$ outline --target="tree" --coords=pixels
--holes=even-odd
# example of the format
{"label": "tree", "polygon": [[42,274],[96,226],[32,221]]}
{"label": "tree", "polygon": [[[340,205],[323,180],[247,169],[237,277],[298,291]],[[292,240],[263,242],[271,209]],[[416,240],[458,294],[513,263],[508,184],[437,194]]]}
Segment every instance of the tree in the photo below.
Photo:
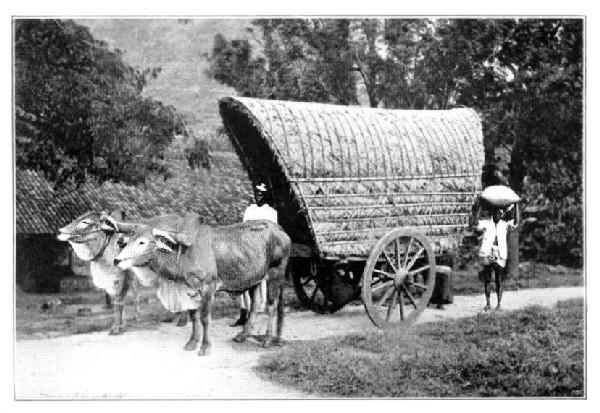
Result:
{"label": "tree", "polygon": [[16,20],[15,25],[15,86],[17,167],[39,171],[57,186],[83,182],[87,179],[122,181],[133,184],[143,182],[148,173],[157,173],[168,177],[168,169],[163,160],[165,150],[176,134],[185,134],[184,122],[174,109],[152,99],[143,97],[141,93],[149,78],[156,77],[160,69],[152,69],[141,72],[125,64],[118,50],[110,50],[106,44],[93,38],[88,29],[71,21],[51,20]]}

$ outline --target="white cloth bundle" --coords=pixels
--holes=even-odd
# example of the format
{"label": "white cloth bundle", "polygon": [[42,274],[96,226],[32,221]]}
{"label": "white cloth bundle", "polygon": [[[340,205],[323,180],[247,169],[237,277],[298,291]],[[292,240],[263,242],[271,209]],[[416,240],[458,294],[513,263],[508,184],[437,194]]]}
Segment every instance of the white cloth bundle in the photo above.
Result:
{"label": "white cloth bundle", "polygon": [[520,201],[521,199],[512,189],[506,186],[500,185],[494,185],[486,188],[481,194],[481,198],[485,199],[488,203],[494,206],[499,208],[503,208]]}

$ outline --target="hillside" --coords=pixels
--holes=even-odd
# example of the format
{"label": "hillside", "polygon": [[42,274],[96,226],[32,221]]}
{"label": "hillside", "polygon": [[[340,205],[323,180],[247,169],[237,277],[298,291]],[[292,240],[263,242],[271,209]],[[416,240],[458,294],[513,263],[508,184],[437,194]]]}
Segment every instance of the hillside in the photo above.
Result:
{"label": "hillside", "polygon": [[150,82],[144,93],[176,108],[185,116],[193,132],[198,136],[208,137],[211,141],[214,130],[221,124],[217,104],[219,98],[229,95],[235,95],[235,91],[209,78],[204,72],[208,67],[208,59],[215,34],[220,33],[228,39],[246,37],[245,28],[251,21],[242,19],[204,19],[107,19],[79,20],[75,22],[89,27],[93,36],[108,43],[110,47],[120,49],[126,62],[134,67],[142,70],[148,68],[161,67],[161,72],[158,77]]}

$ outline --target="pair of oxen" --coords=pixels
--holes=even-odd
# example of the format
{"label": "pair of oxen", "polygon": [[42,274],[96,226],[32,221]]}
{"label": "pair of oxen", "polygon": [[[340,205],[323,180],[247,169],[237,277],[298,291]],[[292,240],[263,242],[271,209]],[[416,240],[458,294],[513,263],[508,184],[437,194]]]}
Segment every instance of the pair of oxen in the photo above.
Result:
{"label": "pair of oxen", "polygon": [[[79,258],[90,262],[90,269],[94,283],[115,298],[114,321],[109,333],[116,334],[123,332],[123,304],[128,285],[137,280],[144,286],[158,285],[158,298],[169,311],[187,310],[192,321],[192,334],[184,349],[195,350],[199,342],[200,323],[203,331],[199,355],[210,354],[209,324],[215,292],[220,290],[236,294],[249,290],[254,298],[247,321],[241,332],[233,338],[238,342],[244,342],[251,332],[256,314],[260,282],[267,278],[267,310],[269,318],[263,345],[267,347],[275,343],[280,343],[284,314],[283,291],[285,273],[291,249],[291,240],[279,225],[266,221],[250,221],[228,226],[213,227],[201,224],[196,214],[161,216],[137,222],[124,222],[114,214],[88,212],[59,230],[58,240],[69,242]],[[275,336],[272,328],[277,320]]]}

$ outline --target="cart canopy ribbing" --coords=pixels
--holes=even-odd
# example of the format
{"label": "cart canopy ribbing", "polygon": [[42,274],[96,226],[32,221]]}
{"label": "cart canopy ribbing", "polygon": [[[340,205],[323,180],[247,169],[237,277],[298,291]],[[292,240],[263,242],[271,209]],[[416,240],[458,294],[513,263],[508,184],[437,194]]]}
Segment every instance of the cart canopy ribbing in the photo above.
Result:
{"label": "cart canopy ribbing", "polygon": [[404,227],[422,232],[430,240],[436,255],[456,249],[461,239],[461,230],[467,226],[474,197],[481,188],[481,174],[484,161],[483,139],[480,119],[473,109],[429,110],[391,110],[313,103],[277,101],[248,98],[228,97],[220,100],[220,111],[225,129],[252,180],[268,182],[272,189],[281,224],[295,242],[319,257],[367,257],[376,241],[393,228]]}

